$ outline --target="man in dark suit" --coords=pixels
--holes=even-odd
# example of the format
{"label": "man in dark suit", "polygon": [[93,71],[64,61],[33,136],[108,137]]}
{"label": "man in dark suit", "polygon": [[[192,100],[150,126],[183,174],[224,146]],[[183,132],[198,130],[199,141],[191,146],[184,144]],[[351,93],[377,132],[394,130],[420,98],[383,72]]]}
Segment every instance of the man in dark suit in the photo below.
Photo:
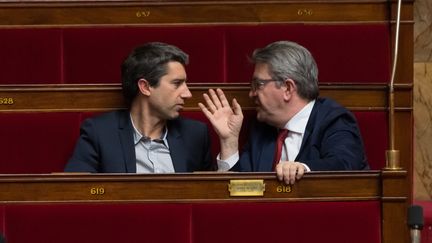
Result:
{"label": "man in dark suit", "polygon": [[204,94],[206,105],[199,103],[200,107],[212,124],[220,138],[221,151],[218,157],[219,170],[258,171],[276,171],[278,178],[290,184],[301,178],[305,172],[315,170],[356,170],[367,169],[368,165],[364,152],[362,139],[354,116],[346,109],[330,99],[317,97],[319,93],[318,80],[318,69],[314,59],[307,49],[295,43],[287,41],[279,41],[268,45],[264,48],[255,50],[252,57],[255,68],[249,96],[255,101],[258,121],[252,128],[248,142],[240,156],[238,152],[238,140],[243,118],[240,106],[234,98],[231,108],[222,90],[209,90],[209,94]]}
{"label": "man in dark suit", "polygon": [[110,112],[97,117],[85,120],[82,125],[80,135],[73,154],[64,170],[68,172],[139,173],[166,173],[214,170],[211,157],[210,140],[206,124],[200,122],[179,117],[179,113],[183,107],[185,100],[193,97],[186,83],[186,77],[185,66],[188,62],[188,55],[178,48],[168,44],[153,42],[136,48],[125,60],[122,65],[122,87],[124,96],[129,105],[129,109]]}

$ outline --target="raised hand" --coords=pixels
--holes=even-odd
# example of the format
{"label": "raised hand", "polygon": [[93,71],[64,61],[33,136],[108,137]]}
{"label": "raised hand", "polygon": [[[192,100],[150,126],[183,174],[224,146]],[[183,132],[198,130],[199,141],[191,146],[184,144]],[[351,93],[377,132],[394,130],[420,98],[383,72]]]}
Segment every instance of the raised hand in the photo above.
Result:
{"label": "raised hand", "polygon": [[234,98],[231,107],[224,93],[221,89],[217,89],[216,92],[212,89],[209,89],[209,94],[204,93],[203,96],[205,101],[207,105],[200,103],[198,104],[201,109],[205,115],[209,120],[213,126],[221,141],[221,157],[225,157],[222,155],[227,155],[231,154],[234,150],[237,151],[238,149],[238,140],[243,120],[243,115],[241,107],[239,103]]}

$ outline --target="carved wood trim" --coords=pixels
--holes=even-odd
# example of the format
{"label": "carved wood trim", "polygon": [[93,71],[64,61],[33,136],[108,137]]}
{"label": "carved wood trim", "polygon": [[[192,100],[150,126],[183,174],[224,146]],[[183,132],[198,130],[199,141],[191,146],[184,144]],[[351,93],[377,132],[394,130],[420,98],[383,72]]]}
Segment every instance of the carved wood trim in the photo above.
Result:
{"label": "carved wood trim", "polygon": [[185,2],[141,2],[109,1],[105,2],[97,1],[88,2],[78,1],[57,1],[23,2],[5,2],[0,4],[0,25],[5,26],[59,26],[94,25],[126,25],[172,24],[233,23],[275,23],[288,22],[292,23],[317,22],[388,22],[388,1],[361,1],[361,3],[349,1],[293,1],[207,1]]}
{"label": "carved wood trim", "polygon": [[[313,172],[306,175],[297,183],[290,188],[290,192],[278,191],[278,187],[287,185],[278,181],[273,173],[204,173],[147,175],[137,174],[71,174],[35,175],[0,175],[0,202],[4,203],[43,202],[108,202],[119,201],[156,202],[173,201],[177,202],[186,201],[238,201],[244,200],[267,201],[327,201],[380,200],[380,177],[378,171],[369,171],[367,172]],[[255,179],[264,179],[265,191],[263,197],[233,197],[229,195],[228,186],[231,180],[252,180]],[[93,193],[92,188],[100,188],[104,193]]]}
{"label": "carved wood trim", "polygon": [[[93,85],[0,85],[0,112],[48,111],[101,111],[125,108],[126,106],[122,96],[120,84],[95,84]],[[357,85],[351,84],[339,85],[326,84],[320,86],[320,92],[321,96],[329,97],[334,99],[351,110],[363,110],[368,111],[387,110],[387,85]],[[248,84],[189,84],[193,97],[186,101],[185,111],[199,110],[198,102],[203,102],[202,94],[206,92],[210,88],[222,88],[230,100],[235,97],[245,110],[254,110],[254,105],[248,96],[249,88]],[[412,110],[412,85],[396,85],[396,110],[401,111],[408,111]]]}
{"label": "carved wood trim", "polygon": [[[74,203],[118,203],[137,202],[141,203],[156,202],[182,203],[187,202],[221,202],[225,203],[254,201],[265,202],[318,201],[364,201],[377,200],[381,202],[382,217],[383,242],[401,243],[408,242],[408,229],[405,223],[407,202],[405,177],[408,171],[370,171],[342,172],[312,172],[305,174],[303,178],[285,192],[279,189],[287,185],[276,180],[274,173],[205,173],[171,174],[80,174],[67,173],[46,175],[0,175],[0,203],[4,205],[13,204]],[[229,195],[228,186],[231,180],[255,180],[260,178],[265,185],[264,195],[259,197],[233,197]]]}

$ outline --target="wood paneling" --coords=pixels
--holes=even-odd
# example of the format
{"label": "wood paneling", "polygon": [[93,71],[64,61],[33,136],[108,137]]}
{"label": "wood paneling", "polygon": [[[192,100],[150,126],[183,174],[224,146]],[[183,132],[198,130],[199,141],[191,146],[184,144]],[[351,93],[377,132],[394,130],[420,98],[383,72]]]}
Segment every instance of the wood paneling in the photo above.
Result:
{"label": "wood paneling", "polygon": [[47,2],[32,2],[6,3],[0,4],[0,25],[9,26],[22,26],[91,25],[174,24],[233,23],[304,22],[381,22],[388,20],[387,9],[389,4],[385,1],[365,1],[361,3],[334,1],[321,2],[303,1],[233,1],[155,2],[100,2],[96,1],[90,2]]}
{"label": "wood paneling", "polygon": [[[375,171],[367,172],[313,172],[308,174],[301,180],[290,188],[290,192],[278,192],[278,187],[288,186],[278,181],[274,173],[222,173],[164,174],[147,175],[131,174],[74,174],[32,175],[0,175],[0,202],[4,203],[25,202],[74,202],[95,201],[99,202],[122,201],[156,202],[171,201],[208,201],[252,200],[256,198],[260,201],[290,201],[295,200],[324,201],[379,200],[381,188],[379,172]],[[229,195],[228,186],[231,180],[252,180],[255,179],[264,179],[265,191],[263,197],[233,197]],[[103,194],[92,193],[92,188],[103,188]]]}
{"label": "wood paneling", "polygon": [[383,242],[409,242],[409,233],[406,221],[407,216],[406,212],[409,205],[410,190],[410,185],[406,182],[409,177],[406,171],[382,171],[382,210],[383,224],[382,228],[383,234]]}
{"label": "wood paneling", "polygon": [[[10,86],[0,86],[0,112],[5,111],[11,112],[34,111],[102,111],[122,108],[126,108],[122,95],[120,85],[114,84],[106,84],[102,85],[32,85]],[[320,87],[321,96],[330,97],[334,99],[351,110],[363,110],[367,111],[380,110],[387,110],[387,85],[355,85],[351,84],[341,85],[335,85],[327,84]],[[193,97],[187,100],[185,110],[199,110],[198,106],[198,102],[203,102],[202,94],[208,91],[209,88],[222,88],[230,100],[235,97],[245,110],[249,110],[254,109],[254,103],[248,98],[249,86],[246,84],[189,84]],[[396,110],[405,111],[412,111],[412,87],[409,85],[397,85],[395,89],[396,93]]]}
{"label": "wood paneling", "polygon": [[[405,223],[407,200],[407,190],[405,181],[406,171],[369,171],[365,172],[313,172],[305,174],[303,178],[292,186],[288,186],[276,180],[274,173],[218,173],[164,174],[64,174],[38,175],[0,175],[0,204],[6,205],[15,204],[44,203],[97,203],[105,203],[114,202],[118,203],[133,202],[137,203],[160,202],[180,203],[185,202],[219,202],[224,203],[244,201],[273,202],[312,201],[355,201],[376,200],[381,202],[382,215],[383,243],[397,243],[408,242],[408,230]],[[243,197],[231,197],[228,188],[232,180],[263,180],[265,187],[264,195],[256,197],[249,196]]]}

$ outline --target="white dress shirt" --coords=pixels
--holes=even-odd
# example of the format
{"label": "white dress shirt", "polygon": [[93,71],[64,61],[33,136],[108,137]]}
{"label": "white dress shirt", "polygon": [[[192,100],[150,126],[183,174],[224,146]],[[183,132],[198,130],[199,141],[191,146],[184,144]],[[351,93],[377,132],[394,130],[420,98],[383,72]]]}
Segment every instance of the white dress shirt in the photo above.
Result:
{"label": "white dress shirt", "polygon": [[[306,127],[315,102],[314,100],[309,102],[306,106],[291,118],[284,127],[289,130],[288,135],[284,142],[283,148],[282,150],[281,161],[294,161],[298,154],[300,150]],[[233,167],[237,163],[239,159],[239,152],[237,152],[225,160],[220,160],[220,154],[218,154],[217,159],[218,167],[218,171],[227,171]],[[302,163],[306,167],[306,171],[310,171],[310,168],[306,164]]]}
{"label": "white dress shirt", "polygon": [[175,172],[171,157],[168,143],[167,139],[168,129],[165,127],[163,132],[160,138],[152,140],[150,137],[144,136],[140,133],[134,124],[131,116],[131,122],[134,129],[134,140],[136,159],[136,173],[173,173]]}

